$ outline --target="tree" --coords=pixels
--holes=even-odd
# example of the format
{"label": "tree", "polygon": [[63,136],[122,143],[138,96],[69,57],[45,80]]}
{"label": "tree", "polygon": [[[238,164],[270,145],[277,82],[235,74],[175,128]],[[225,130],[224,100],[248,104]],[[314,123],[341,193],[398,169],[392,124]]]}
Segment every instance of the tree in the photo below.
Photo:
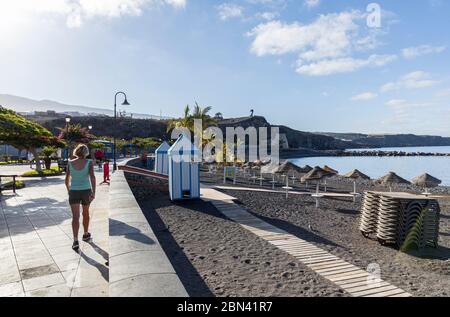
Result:
{"label": "tree", "polygon": [[49,146],[45,146],[40,153],[44,158],[43,160],[44,160],[45,167],[48,171],[51,167],[51,162],[52,158],[51,157],[58,149],[55,147]]}
{"label": "tree", "polygon": [[160,146],[162,142],[161,140],[157,140],[156,138],[134,138],[131,142],[131,144],[135,145],[137,147],[141,150],[146,150],[151,147],[154,148],[156,148]]}
{"label": "tree", "polygon": [[176,128],[187,128],[192,131],[193,131],[193,121],[191,125],[191,120],[190,107],[188,104],[184,109],[184,115],[181,119],[175,120],[171,120],[168,122],[167,131],[168,132]]}
{"label": "tree", "polygon": [[202,120],[202,131],[204,131],[209,127],[213,126],[217,126],[217,120],[209,115],[209,113],[212,109],[212,107],[203,107],[205,108],[200,107],[196,101],[192,114],[189,105],[186,106],[184,110],[184,117],[177,120],[173,120],[169,121],[168,125],[167,132],[169,132],[173,129],[178,128],[186,128],[195,133],[194,129],[194,125],[195,121],[194,120],[198,119]]}
{"label": "tree", "polygon": [[64,140],[69,144],[69,147],[73,146],[80,143],[88,144],[91,140],[95,138],[92,134],[90,134],[88,129],[87,128],[83,128],[80,124],[73,124],[75,125],[68,124],[67,127],[63,128],[57,128],[60,130],[59,139]]}
{"label": "tree", "polygon": [[57,138],[49,131],[40,125],[30,121],[19,115],[12,110],[7,109],[0,106],[0,143],[8,144],[17,148],[25,149],[32,153],[36,161],[36,170],[41,173],[42,169],[38,153],[38,149],[46,146],[63,147],[65,146],[64,142]]}
{"label": "tree", "polygon": [[92,141],[87,144],[89,148],[93,149],[94,150],[101,150],[105,148],[105,144],[104,144],[100,142],[99,142]]}

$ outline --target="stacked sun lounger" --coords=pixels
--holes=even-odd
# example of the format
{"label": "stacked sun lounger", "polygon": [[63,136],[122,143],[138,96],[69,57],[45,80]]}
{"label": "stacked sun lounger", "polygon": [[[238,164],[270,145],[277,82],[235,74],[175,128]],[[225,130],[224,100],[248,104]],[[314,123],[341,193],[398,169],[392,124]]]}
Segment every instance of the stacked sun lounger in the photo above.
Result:
{"label": "stacked sun lounger", "polygon": [[380,195],[376,193],[372,192],[365,192],[363,201],[362,206],[361,219],[360,228],[361,232],[365,235],[370,235],[368,234],[376,233],[377,229],[378,219],[378,211],[379,201]]}
{"label": "stacked sun lounger", "polygon": [[440,208],[437,201],[420,196],[402,193],[386,193],[366,192],[363,201],[360,228],[363,235],[376,234],[377,239],[383,244],[387,244],[396,245],[400,250],[417,249],[421,249],[425,247],[437,247],[438,242],[439,228]]}

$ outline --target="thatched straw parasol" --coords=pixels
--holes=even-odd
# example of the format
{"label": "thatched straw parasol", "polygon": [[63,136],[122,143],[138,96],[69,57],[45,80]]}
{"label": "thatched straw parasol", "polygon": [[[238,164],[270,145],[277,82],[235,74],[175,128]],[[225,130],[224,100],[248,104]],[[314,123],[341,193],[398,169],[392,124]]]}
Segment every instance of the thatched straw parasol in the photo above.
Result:
{"label": "thatched straw parasol", "polygon": [[356,194],[357,192],[356,184],[356,180],[361,179],[366,180],[370,180],[370,177],[366,175],[360,171],[356,169],[344,176],[347,178],[353,179],[353,184],[354,189],[353,194]]}
{"label": "thatched straw parasol", "polygon": [[314,169],[310,166],[308,165],[304,166],[306,167],[301,167],[301,169],[302,173],[306,173],[304,174],[308,173]]}
{"label": "thatched straw parasol", "polygon": [[376,181],[378,183],[382,185],[389,185],[390,189],[391,192],[392,190],[392,189],[391,185],[396,184],[411,184],[410,182],[403,178],[399,176],[395,173],[393,172],[391,172]]}
{"label": "thatched straw parasol", "polygon": [[274,172],[278,174],[282,174],[295,173],[303,173],[301,168],[298,166],[288,161],[286,161],[277,168]]}
{"label": "thatched straw parasol", "polygon": [[417,186],[425,188],[425,194],[428,194],[428,188],[432,188],[437,187],[442,183],[442,181],[426,173],[422,175],[417,177],[412,180],[412,184],[416,185]]}
{"label": "thatched straw parasol", "polygon": [[357,179],[370,180],[370,177],[363,173],[357,169],[356,169],[351,172],[347,173],[345,176],[346,178]]}
{"label": "thatched straw parasol", "polygon": [[317,166],[311,171],[302,177],[301,180],[303,182],[313,181],[317,181],[317,187],[316,191],[318,195],[319,192],[319,185],[321,180],[325,178],[334,176],[335,174],[325,170]]}
{"label": "thatched straw parasol", "polygon": [[312,170],[302,177],[302,181],[307,181],[320,180],[326,177],[329,177],[334,176],[334,173],[330,173],[330,172],[323,169],[317,166]]}
{"label": "thatched straw parasol", "polygon": [[253,162],[252,165],[254,168],[255,166],[259,167],[263,166],[263,162],[261,160],[257,160]]}
{"label": "thatched straw parasol", "polygon": [[324,170],[333,174],[337,175],[339,172],[336,170],[326,165],[323,167],[323,171]]}

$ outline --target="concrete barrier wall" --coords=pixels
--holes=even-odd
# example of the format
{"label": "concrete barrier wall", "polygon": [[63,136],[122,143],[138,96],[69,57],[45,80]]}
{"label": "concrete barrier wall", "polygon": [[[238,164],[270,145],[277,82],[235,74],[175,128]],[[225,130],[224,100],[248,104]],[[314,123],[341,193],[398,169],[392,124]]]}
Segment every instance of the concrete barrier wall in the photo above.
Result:
{"label": "concrete barrier wall", "polygon": [[187,297],[188,295],[169,260],[164,252],[135,198],[122,171],[118,171],[112,175],[110,191],[110,212],[109,219],[110,241],[109,270],[109,296],[114,297]]}

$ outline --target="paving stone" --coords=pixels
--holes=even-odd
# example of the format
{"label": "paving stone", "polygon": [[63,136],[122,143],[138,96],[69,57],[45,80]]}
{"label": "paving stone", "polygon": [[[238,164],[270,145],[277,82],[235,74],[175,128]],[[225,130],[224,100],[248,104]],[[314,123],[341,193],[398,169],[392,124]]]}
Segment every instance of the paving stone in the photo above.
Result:
{"label": "paving stone", "polygon": [[65,281],[61,273],[53,273],[55,274],[46,275],[37,277],[22,281],[26,292],[40,289],[56,285],[65,284]]}
{"label": "paving stone", "polygon": [[73,288],[72,291],[71,296],[74,297],[108,297],[109,289],[109,285],[107,284],[101,284],[103,285],[93,286],[95,287],[89,286],[90,287]]}
{"label": "paving stone", "polygon": [[138,251],[150,251],[159,250],[160,248],[159,242],[153,237],[152,237],[140,233],[136,234],[130,234],[125,236],[110,236],[110,251],[109,253],[111,257],[114,256],[126,253]]}
{"label": "paving stone", "polygon": [[130,278],[110,283],[109,291],[109,295],[113,297],[184,297],[188,297],[188,295],[176,274],[149,274]]}
{"label": "paving stone", "polygon": [[18,267],[14,257],[6,257],[8,258],[3,258],[0,262],[0,285],[7,284],[18,281],[21,279]]}
{"label": "paving stone", "polygon": [[21,269],[20,272],[22,279],[28,279],[51,274],[60,272],[60,271],[56,264],[52,263],[53,264],[41,266],[29,268],[27,269]]}
{"label": "paving stone", "polygon": [[0,285],[0,297],[15,297],[24,296],[24,293],[21,280],[17,282],[15,282],[7,284]]}
{"label": "paving stone", "polygon": [[55,264],[55,263],[52,257],[47,254],[46,255],[40,256],[32,256],[28,258],[24,259],[20,258],[21,259],[17,258],[17,263],[21,271],[26,270],[32,269],[37,267],[48,266]]}
{"label": "paving stone", "polygon": [[175,273],[175,272],[170,262],[162,251],[139,251],[124,254],[113,257],[110,258],[110,265],[111,271],[110,282],[114,282],[122,279],[129,278],[140,275],[149,274]]}
{"label": "paving stone", "polygon": [[29,297],[69,297],[71,292],[71,290],[68,286],[64,284],[59,284],[61,285],[55,285],[26,292],[26,296]]}

